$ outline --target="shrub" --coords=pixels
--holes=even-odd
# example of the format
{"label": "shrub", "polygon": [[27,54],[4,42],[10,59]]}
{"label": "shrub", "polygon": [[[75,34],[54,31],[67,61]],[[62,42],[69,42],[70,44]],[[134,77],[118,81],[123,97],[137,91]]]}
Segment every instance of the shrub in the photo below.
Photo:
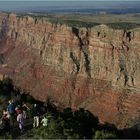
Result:
{"label": "shrub", "polygon": [[116,139],[118,137],[113,133],[109,132],[105,131],[107,132],[101,131],[96,131],[95,134],[94,139]]}

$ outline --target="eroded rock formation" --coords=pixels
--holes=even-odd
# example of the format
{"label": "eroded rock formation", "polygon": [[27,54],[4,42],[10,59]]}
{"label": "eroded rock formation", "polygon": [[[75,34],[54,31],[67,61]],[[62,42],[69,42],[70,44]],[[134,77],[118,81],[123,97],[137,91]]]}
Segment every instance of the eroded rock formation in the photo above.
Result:
{"label": "eroded rock formation", "polygon": [[130,122],[139,115],[140,103],[140,51],[140,29],[138,28],[127,31],[111,29],[105,25],[101,25],[91,28],[83,28],[69,27],[65,25],[54,24],[50,23],[44,18],[41,19],[29,17],[18,17],[14,14],[7,15],[0,13],[0,78],[7,76],[9,76],[14,79],[15,84],[23,89],[30,92],[35,98],[45,101],[49,98],[58,106],[65,106],[74,108],[83,107],[89,110],[99,117],[101,122],[109,122],[117,125],[117,126],[122,128],[130,126]]}

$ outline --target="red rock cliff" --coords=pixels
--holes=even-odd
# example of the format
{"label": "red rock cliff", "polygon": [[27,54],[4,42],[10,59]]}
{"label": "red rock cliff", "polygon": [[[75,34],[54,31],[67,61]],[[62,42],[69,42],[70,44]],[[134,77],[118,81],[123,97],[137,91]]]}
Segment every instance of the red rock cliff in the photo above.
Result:
{"label": "red rock cliff", "polygon": [[36,98],[45,101],[49,98],[56,104],[59,106],[68,106],[75,108],[83,107],[89,110],[99,117],[102,122],[108,122],[116,124],[119,127],[128,127],[132,119],[139,115],[140,103],[140,60],[140,29],[138,28],[127,31],[111,29],[105,25],[102,25],[91,28],[80,28],[70,27],[63,25],[49,23],[46,19],[35,19],[28,17],[19,18],[12,14],[8,15],[0,14],[0,69],[1,77],[8,76],[14,79],[16,85],[28,91]]}

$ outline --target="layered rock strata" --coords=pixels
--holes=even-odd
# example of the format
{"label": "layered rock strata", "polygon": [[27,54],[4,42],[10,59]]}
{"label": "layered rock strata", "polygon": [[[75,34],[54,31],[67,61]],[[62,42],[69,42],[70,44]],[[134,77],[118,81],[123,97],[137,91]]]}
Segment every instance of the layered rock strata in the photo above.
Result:
{"label": "layered rock strata", "polygon": [[18,17],[14,14],[9,15],[1,13],[0,16],[0,80],[7,76],[13,78],[15,85],[19,86],[23,90],[29,91],[34,97],[45,102],[49,97],[57,106],[66,107],[72,107],[73,109],[81,107],[89,110],[94,114],[98,116],[101,122],[107,122],[112,123],[122,128],[130,126],[132,120],[136,118],[139,114],[140,104],[140,52],[140,28],[129,30],[115,30],[110,28],[105,25],[101,25],[91,28],[85,28],[69,27],[65,25],[53,24],[49,22],[44,18]]}

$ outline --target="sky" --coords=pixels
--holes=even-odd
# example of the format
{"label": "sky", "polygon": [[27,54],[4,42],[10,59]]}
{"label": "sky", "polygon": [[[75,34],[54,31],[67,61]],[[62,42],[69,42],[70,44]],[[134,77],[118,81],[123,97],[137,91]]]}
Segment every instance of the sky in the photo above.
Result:
{"label": "sky", "polygon": [[12,12],[21,11],[44,11],[48,10],[48,11],[52,10],[69,9],[113,9],[140,9],[140,0],[134,0],[136,1],[128,0],[92,0],[39,0],[41,1],[37,0],[0,0],[0,11],[14,11]]}
{"label": "sky", "polygon": [[[134,1],[140,1],[140,0],[40,0],[43,1],[127,1],[125,2],[130,1],[136,2]],[[1,1],[40,1],[38,0],[0,0]]]}

